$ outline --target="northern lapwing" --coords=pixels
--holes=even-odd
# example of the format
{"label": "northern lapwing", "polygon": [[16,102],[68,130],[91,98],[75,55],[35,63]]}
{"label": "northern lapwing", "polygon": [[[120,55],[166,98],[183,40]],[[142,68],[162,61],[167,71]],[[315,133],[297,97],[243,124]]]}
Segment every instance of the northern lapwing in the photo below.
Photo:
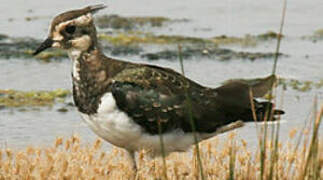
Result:
{"label": "northern lapwing", "polygon": [[185,77],[172,69],[151,65],[128,62],[105,56],[102,51],[98,42],[96,28],[93,21],[93,14],[106,7],[102,5],[95,5],[80,9],[68,11],[56,16],[51,23],[48,37],[33,54],[35,55],[48,48],[52,47],[61,48],[67,50],[69,57],[72,61],[73,100],[83,119],[97,135],[112,144],[127,150],[135,168],[134,152],[143,149],[150,149],[157,154],[161,152],[159,132],[163,135],[165,152],[186,151],[194,142],[190,118],[193,119],[199,141],[212,137],[216,135],[242,126],[243,122],[254,121],[253,113],[251,104],[254,104],[254,111],[258,120],[262,120],[268,107],[275,114],[282,114],[283,111],[273,109],[272,103],[265,101],[261,102],[250,97],[250,89],[255,97],[261,97],[269,90],[276,78],[272,76],[250,82],[241,80],[233,80],[217,88],[211,88],[203,86]]}

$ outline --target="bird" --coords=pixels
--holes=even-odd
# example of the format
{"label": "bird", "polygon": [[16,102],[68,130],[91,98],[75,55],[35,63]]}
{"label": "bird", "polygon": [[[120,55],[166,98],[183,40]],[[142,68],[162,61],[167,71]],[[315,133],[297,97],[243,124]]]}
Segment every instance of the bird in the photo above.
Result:
{"label": "bird", "polygon": [[[104,55],[98,41],[93,15],[107,6],[101,4],[88,6],[83,8],[64,12],[54,17],[51,23],[48,36],[32,54],[36,55],[49,48],[60,48],[66,50],[72,63],[73,100],[82,118],[95,134],[111,144],[124,149],[131,160],[132,165],[136,170],[135,152],[144,149],[149,149],[158,155],[163,151],[167,153],[185,151],[195,143],[194,134],[199,142],[217,135],[243,126],[245,122],[250,122],[257,118],[260,122],[266,115],[266,109],[272,110],[268,119],[275,119],[276,115],[284,114],[283,110],[275,109],[271,102],[265,100],[261,101],[256,99],[265,95],[277,79],[275,75],[252,80],[231,80],[216,88],[206,87],[169,68],[141,63],[137,63],[121,60]],[[160,134],[163,138],[164,148],[162,149],[160,143]]]}

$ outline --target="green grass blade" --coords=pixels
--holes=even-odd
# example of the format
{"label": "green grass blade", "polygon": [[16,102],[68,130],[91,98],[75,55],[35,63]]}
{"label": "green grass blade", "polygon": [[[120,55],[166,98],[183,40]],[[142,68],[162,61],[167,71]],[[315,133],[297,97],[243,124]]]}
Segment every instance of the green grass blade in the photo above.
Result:
{"label": "green grass blade", "polygon": [[[187,102],[188,112],[189,117],[191,126],[192,127],[194,142],[195,143],[196,155],[197,157],[200,174],[202,180],[205,180],[203,169],[203,166],[200,154],[199,145],[197,136],[196,132],[196,128],[193,117],[192,109],[192,105],[190,96],[188,94],[187,89],[185,89],[186,93],[186,98]],[[181,68],[183,76],[185,76],[184,66],[183,63],[183,59],[182,54],[181,47],[182,46],[178,45],[178,54]]]}

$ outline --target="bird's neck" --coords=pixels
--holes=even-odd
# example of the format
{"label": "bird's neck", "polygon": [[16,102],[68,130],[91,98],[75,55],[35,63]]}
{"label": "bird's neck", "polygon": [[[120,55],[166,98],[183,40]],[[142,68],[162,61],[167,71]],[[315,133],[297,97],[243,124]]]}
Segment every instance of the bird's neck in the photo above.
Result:
{"label": "bird's neck", "polygon": [[73,50],[69,51],[69,55],[72,60],[73,65],[72,70],[73,92],[73,96],[75,104],[82,113],[91,114],[96,113],[100,99],[106,92],[107,89],[112,78],[126,66],[126,63],[106,57],[99,49],[94,48],[94,49],[87,51],[82,52],[82,51]]}
{"label": "bird's neck", "polygon": [[79,110],[83,113],[89,114],[96,113],[97,105],[100,100],[100,98],[103,94],[105,85],[107,80],[107,77],[105,71],[105,65],[103,65],[103,61],[101,52],[97,47],[87,49],[86,51],[81,51],[76,49],[72,49],[68,51],[69,56],[72,61],[72,73],[73,89],[73,93],[74,101]]}

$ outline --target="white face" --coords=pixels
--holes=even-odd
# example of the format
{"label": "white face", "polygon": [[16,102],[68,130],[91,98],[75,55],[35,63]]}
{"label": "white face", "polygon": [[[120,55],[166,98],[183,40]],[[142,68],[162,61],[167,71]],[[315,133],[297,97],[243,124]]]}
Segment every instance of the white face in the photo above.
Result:
{"label": "white face", "polygon": [[93,31],[92,27],[93,25],[93,19],[91,13],[87,14],[79,17],[68,21],[62,22],[58,24],[53,28],[49,28],[51,29],[50,36],[53,41],[52,47],[54,47],[66,49],[75,49],[80,51],[84,51],[88,49],[92,44],[92,40],[90,35],[91,31]]}

